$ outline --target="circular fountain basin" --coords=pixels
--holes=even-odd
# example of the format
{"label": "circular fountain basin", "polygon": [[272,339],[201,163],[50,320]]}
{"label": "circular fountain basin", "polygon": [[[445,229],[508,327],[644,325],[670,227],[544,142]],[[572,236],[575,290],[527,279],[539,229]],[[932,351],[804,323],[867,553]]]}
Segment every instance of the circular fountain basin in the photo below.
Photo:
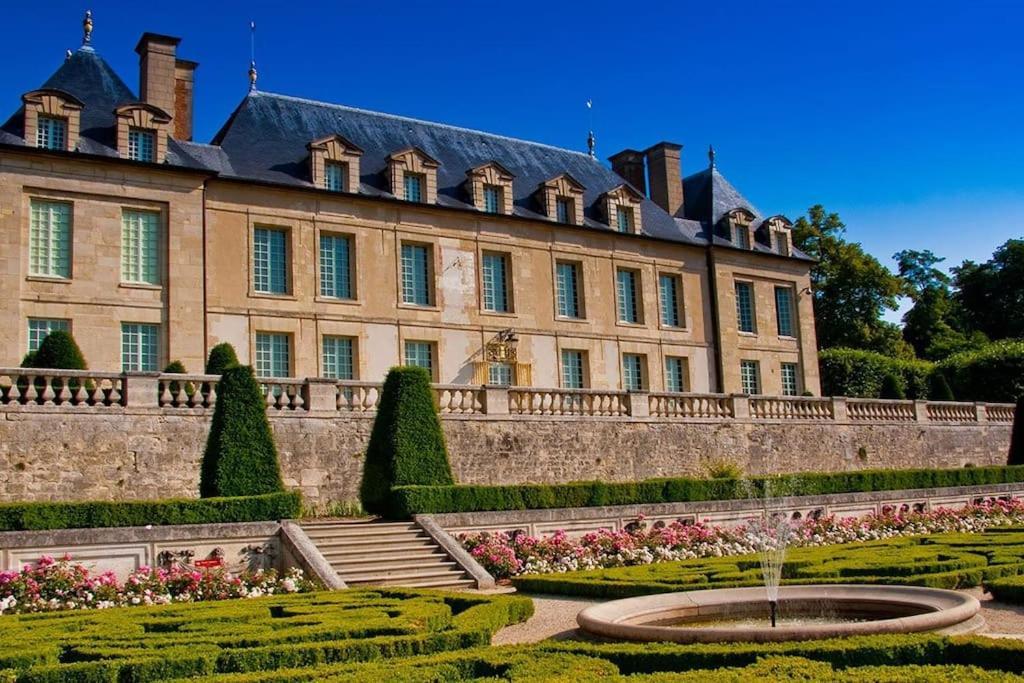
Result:
{"label": "circular fountain basin", "polygon": [[[585,633],[609,639],[640,641],[664,641],[684,643],[792,641],[858,635],[913,632],[970,633],[984,626],[979,601],[972,596],[948,590],[902,586],[846,585],[780,586],[779,593],[779,612],[782,617],[777,628],[770,627],[769,608],[764,587],[707,590],[652,595],[612,601],[586,608],[577,615],[577,622]],[[762,626],[757,626],[756,617],[762,617]]]}

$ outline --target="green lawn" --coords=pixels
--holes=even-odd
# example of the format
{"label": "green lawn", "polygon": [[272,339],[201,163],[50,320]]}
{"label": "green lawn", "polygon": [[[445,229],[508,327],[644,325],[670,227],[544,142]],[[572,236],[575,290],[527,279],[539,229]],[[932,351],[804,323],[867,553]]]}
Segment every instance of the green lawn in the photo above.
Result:
{"label": "green lawn", "polygon": [[[791,549],[783,569],[783,583],[871,583],[917,585],[944,588],[970,587],[999,578],[1024,573],[1024,530],[1017,528],[1001,528],[977,534],[939,534],[821,547]],[[760,585],[763,581],[758,556],[749,556],[703,559],[557,574],[527,575],[514,578],[513,582],[519,590],[526,592],[608,597],[618,597],[665,592]]]}

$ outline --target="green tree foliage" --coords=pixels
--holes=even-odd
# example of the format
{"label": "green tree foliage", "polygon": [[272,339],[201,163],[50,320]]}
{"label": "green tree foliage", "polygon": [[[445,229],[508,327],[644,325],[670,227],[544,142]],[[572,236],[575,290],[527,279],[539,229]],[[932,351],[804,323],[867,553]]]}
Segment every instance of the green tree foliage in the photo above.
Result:
{"label": "green tree foliage", "polygon": [[386,515],[391,513],[391,490],[393,486],[416,485],[448,485],[453,483],[443,432],[439,421],[427,371],[417,367],[397,367],[390,370],[385,380],[367,451],[360,494],[363,508],[372,513]]}
{"label": "green tree foliage", "polygon": [[65,331],[55,330],[46,336],[32,359],[33,367],[78,370],[87,370],[87,364],[81,351],[71,334]]}
{"label": "green tree foliage", "polygon": [[955,397],[943,373],[939,371],[934,371],[929,376],[929,389],[928,396],[930,400],[937,401],[954,401]]}
{"label": "green tree foliage", "polygon": [[223,373],[225,369],[239,364],[237,356],[233,347],[230,343],[224,342],[214,346],[211,350],[206,364],[205,373],[212,375],[219,375]]}
{"label": "green tree foliage", "polygon": [[1009,451],[1008,465],[1024,465],[1024,394],[1017,401],[1014,414],[1014,420],[1012,430],[1010,452]]}
{"label": "green tree foliage", "polygon": [[29,351],[24,355],[20,364],[20,368],[35,368],[35,363],[36,351]]}
{"label": "green tree foliage", "polygon": [[170,374],[187,374],[187,371],[183,363],[179,359],[171,362],[164,368],[163,372]]}
{"label": "green tree foliage", "polygon": [[968,261],[953,269],[955,292],[954,296],[968,329],[979,331],[991,339],[1024,338],[1024,245],[1024,239],[1011,239],[997,249],[990,260],[980,264]]}
{"label": "green tree foliage", "polygon": [[880,398],[887,399],[899,399],[901,400],[906,398],[906,392],[903,383],[902,378],[894,372],[888,372],[883,377],[880,392]]}
{"label": "green tree foliage", "polygon": [[284,491],[273,435],[266,414],[266,402],[251,367],[236,365],[225,369],[221,375],[212,423],[201,468],[200,495],[204,497],[259,495]]}
{"label": "green tree foliage", "polygon": [[808,216],[799,218],[794,225],[793,238],[795,246],[819,261],[811,269],[817,336],[820,348],[845,347],[878,351],[897,357],[912,357],[912,352],[904,342],[897,327],[882,320],[883,310],[896,310],[899,295],[903,292],[903,282],[876,259],[865,252],[860,244],[848,242],[845,238],[845,225],[836,213],[827,213],[820,204],[808,209]]}
{"label": "green tree foliage", "polygon": [[1024,395],[1024,340],[1004,340],[991,343],[982,348],[953,355],[936,364],[938,371],[942,372],[958,399],[969,401],[1013,402]]}

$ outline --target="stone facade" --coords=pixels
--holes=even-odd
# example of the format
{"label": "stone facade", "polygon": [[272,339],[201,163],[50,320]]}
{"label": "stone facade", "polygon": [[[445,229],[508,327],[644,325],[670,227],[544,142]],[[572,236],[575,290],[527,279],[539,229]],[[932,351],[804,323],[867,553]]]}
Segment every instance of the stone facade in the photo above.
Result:
{"label": "stone facade", "polygon": [[[459,483],[499,484],[563,482],[594,479],[617,481],[706,474],[709,463],[730,460],[749,473],[891,468],[984,466],[1005,463],[1011,427],[1009,423],[919,424],[830,422],[826,424],[738,419],[727,421],[672,421],[649,418],[451,416],[443,420],[455,477]],[[197,495],[199,467],[210,418],[184,410],[116,409],[69,411],[42,406],[4,408],[0,415],[0,500],[151,499]],[[364,454],[372,424],[372,415],[319,416],[295,413],[271,416],[286,486],[301,490],[308,504],[321,508],[357,500]]]}

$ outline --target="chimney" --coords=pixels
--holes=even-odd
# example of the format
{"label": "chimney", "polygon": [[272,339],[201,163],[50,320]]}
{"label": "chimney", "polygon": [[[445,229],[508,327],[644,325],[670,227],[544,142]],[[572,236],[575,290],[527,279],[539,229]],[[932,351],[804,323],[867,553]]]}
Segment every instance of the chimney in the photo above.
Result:
{"label": "chimney", "polygon": [[643,195],[647,196],[647,187],[644,154],[635,150],[627,149],[609,157],[613,171],[629,183]]}
{"label": "chimney", "polygon": [[195,69],[198,67],[198,63],[187,60],[177,59],[175,65],[174,98],[174,109],[170,112],[173,117],[173,138],[180,140],[191,141],[193,137],[193,97]]}
{"label": "chimney", "polygon": [[650,184],[650,198],[672,216],[682,215],[684,202],[681,172],[681,145],[667,142],[661,142],[647,149],[646,154]]}
{"label": "chimney", "polygon": [[179,38],[146,32],[140,39],[135,49],[140,57],[140,78],[139,95],[142,101],[159,108],[172,116],[175,114],[176,48],[180,42]]}

